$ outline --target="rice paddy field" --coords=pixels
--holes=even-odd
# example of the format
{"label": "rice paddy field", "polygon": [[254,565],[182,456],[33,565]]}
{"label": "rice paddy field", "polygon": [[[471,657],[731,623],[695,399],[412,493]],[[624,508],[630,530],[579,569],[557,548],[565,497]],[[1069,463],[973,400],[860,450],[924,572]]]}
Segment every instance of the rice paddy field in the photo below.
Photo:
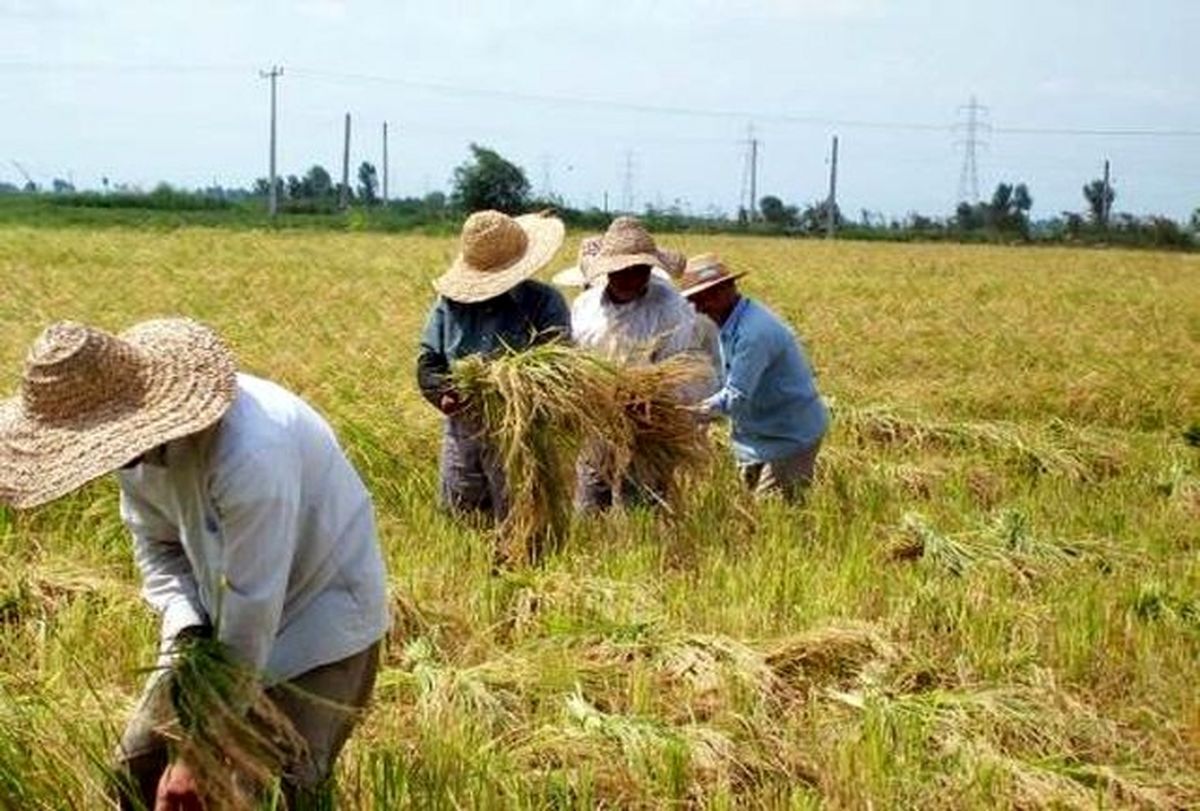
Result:
{"label": "rice paddy field", "polygon": [[[567,541],[538,567],[492,575],[492,537],[441,515],[435,505],[439,418],[415,390],[416,339],[433,294],[429,282],[452,258],[454,239],[359,234],[53,229],[0,229],[0,392],[14,392],[26,348],[45,324],[66,317],[116,329],[159,314],[189,314],[221,330],[247,369],[298,391],[330,418],[374,494],[394,598],[394,623],[372,711],[340,761],[341,808],[1200,808],[1200,255],[1137,252],[837,243],[725,237],[665,237],[663,245],[693,253],[712,249],[749,274],[743,285],[801,332],[836,416],[807,505],[756,504],[741,493],[719,432],[712,473],[692,481],[676,514],[636,511],[574,521]],[[110,480],[48,507],[22,515],[0,509],[0,808],[102,808],[103,767],[155,654],[157,622],[139,601],[138,582]],[[575,234],[553,269],[574,257]]]}

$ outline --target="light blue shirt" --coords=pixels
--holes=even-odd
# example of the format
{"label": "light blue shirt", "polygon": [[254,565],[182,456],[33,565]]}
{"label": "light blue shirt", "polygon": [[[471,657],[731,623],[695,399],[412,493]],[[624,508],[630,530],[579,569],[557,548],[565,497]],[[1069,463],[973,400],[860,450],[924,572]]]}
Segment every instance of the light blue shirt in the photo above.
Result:
{"label": "light blue shirt", "polygon": [[719,331],[723,370],[723,387],[703,404],[711,411],[729,416],[731,421],[734,452],[739,463],[770,462],[788,457],[812,447],[821,440],[828,426],[828,411],[817,390],[810,364],[793,332],[782,320],[767,308],[743,296]]}
{"label": "light blue shirt", "polygon": [[386,581],[370,496],[324,419],[298,397],[272,383],[240,373],[236,399],[222,419],[210,429],[170,442],[142,463],[119,472],[122,517],[132,533],[145,598],[161,616],[164,651],[182,628],[209,623],[237,657],[263,674],[268,682],[285,680],[362,651],[384,635],[388,625]]}

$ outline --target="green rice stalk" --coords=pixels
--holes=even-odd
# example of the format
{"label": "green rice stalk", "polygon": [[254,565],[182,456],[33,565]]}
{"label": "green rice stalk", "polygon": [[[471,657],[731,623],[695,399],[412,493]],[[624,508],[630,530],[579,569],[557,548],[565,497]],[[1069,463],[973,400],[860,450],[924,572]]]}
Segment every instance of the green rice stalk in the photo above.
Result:
{"label": "green rice stalk", "polygon": [[286,716],[259,685],[257,674],[233,658],[224,644],[208,639],[192,639],[179,646],[168,677],[159,683],[159,689],[169,690],[173,715],[158,730],[172,743],[175,757],[187,763],[193,771],[207,809],[232,809],[253,807],[253,803],[267,792],[284,769],[304,756],[307,747]]}

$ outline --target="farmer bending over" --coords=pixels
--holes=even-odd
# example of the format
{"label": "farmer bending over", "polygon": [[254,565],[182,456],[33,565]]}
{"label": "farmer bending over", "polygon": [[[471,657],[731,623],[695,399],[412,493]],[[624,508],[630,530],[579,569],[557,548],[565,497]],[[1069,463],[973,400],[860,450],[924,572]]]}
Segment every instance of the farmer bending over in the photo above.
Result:
{"label": "farmer bending over", "polygon": [[161,616],[162,665],[149,679],[141,704],[126,727],[118,753],[122,787],[115,790],[121,808],[199,808],[206,792],[189,763],[173,758],[159,728],[170,721],[171,661],[187,639],[214,635],[234,659],[259,674],[269,694],[307,744],[307,752],[284,767],[283,787],[291,806],[317,794],[373,690],[380,640],[388,627],[385,577],[369,495],[325,420],[299,398],[274,384],[236,371],[232,353],[213,331],[186,318],[144,322],[118,336],[67,321],[49,326],[29,350],[19,396],[0,404],[0,502],[23,509],[54,500],[109,472],[117,470],[122,518],[133,535],[135,560],[143,576],[143,596]]}
{"label": "farmer bending over", "polygon": [[702,403],[700,409],[706,417],[728,416],[731,422],[734,453],[745,484],[759,495],[776,492],[791,501],[811,483],[818,450],[829,423],[828,411],[817,390],[811,367],[793,331],[769,309],[738,293],[736,281],[744,273],[731,273],[714,253],[691,258],[681,280],[682,295],[720,326],[720,344],[724,371],[722,388]]}
{"label": "farmer bending over", "polygon": [[[701,350],[701,335],[695,311],[670,283],[664,264],[670,257],[659,251],[652,237],[635,217],[619,217],[613,221],[587,265],[589,287],[572,305],[572,327],[576,344],[622,363],[657,363],[681,353]],[[594,459],[589,461],[586,453],[578,468],[577,503],[585,511],[608,509],[614,502],[613,484],[602,475]],[[653,502],[666,483],[625,481],[620,488],[623,502]],[[698,400],[713,390],[701,388],[683,393],[684,399]]]}
{"label": "farmer bending over", "polygon": [[465,404],[447,380],[452,362],[473,354],[491,355],[509,349],[517,351],[554,338],[570,338],[570,315],[564,298],[552,287],[529,278],[551,260],[563,242],[565,228],[559,219],[539,214],[511,218],[497,211],[474,212],[463,225],[460,253],[448,271],[433,283],[440,295],[430,313],[421,339],[417,365],[418,382],[424,398],[445,415],[440,464],[440,495],[443,506],[455,513],[482,513],[500,521],[509,507],[503,467],[493,443],[483,436],[478,421],[462,410]]}

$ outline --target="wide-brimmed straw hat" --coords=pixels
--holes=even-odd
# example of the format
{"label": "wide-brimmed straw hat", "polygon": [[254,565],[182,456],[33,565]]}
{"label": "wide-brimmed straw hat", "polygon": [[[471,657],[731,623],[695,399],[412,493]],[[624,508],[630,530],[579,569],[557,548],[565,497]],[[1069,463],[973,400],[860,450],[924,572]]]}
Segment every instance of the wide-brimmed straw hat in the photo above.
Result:
{"label": "wide-brimmed straw hat", "polygon": [[[599,235],[585,237],[580,243],[579,254],[576,264],[557,273],[551,278],[554,284],[565,287],[587,287],[591,282],[588,275],[588,269],[592,261],[599,253],[603,238]],[[662,267],[653,267],[651,273],[668,281],[682,273],[687,260],[683,254],[676,251],[658,251]]]}
{"label": "wide-brimmed straw hat", "polygon": [[556,273],[552,278],[553,283],[567,287],[583,287],[589,283],[588,270],[591,261],[600,251],[602,236],[598,235],[583,237],[580,243],[576,264]]}
{"label": "wide-brimmed straw hat", "polygon": [[0,502],[22,509],[48,502],[126,464],[163,443],[203,430],[221,418],[236,397],[236,370],[233,355],[216,333],[199,323],[185,319],[161,319],[141,323],[118,336],[73,322],[59,322],[48,327],[29,349],[18,396],[0,402]]}
{"label": "wide-brimmed straw hat", "polygon": [[472,303],[488,300],[506,292],[531,276],[550,261],[561,246],[566,230],[561,220],[546,213],[525,215],[514,218],[497,211],[474,212],[465,222],[461,235],[460,252],[447,272],[434,281],[434,287],[444,298],[463,303]]}
{"label": "wide-brimmed straw hat", "polygon": [[594,281],[608,275],[634,266],[645,265],[662,268],[662,259],[653,238],[641,223],[635,217],[623,216],[613,220],[602,239],[599,252],[588,265],[588,281]]}
{"label": "wide-brimmed straw hat", "polygon": [[660,263],[666,275],[671,279],[678,280],[686,270],[687,262],[687,258],[685,254],[677,251],[664,249],[659,251]]}
{"label": "wide-brimmed straw hat", "polygon": [[680,293],[683,297],[688,298],[719,284],[740,278],[746,274],[742,272],[732,273],[716,253],[707,253],[698,255],[689,259],[686,268],[679,280]]}

